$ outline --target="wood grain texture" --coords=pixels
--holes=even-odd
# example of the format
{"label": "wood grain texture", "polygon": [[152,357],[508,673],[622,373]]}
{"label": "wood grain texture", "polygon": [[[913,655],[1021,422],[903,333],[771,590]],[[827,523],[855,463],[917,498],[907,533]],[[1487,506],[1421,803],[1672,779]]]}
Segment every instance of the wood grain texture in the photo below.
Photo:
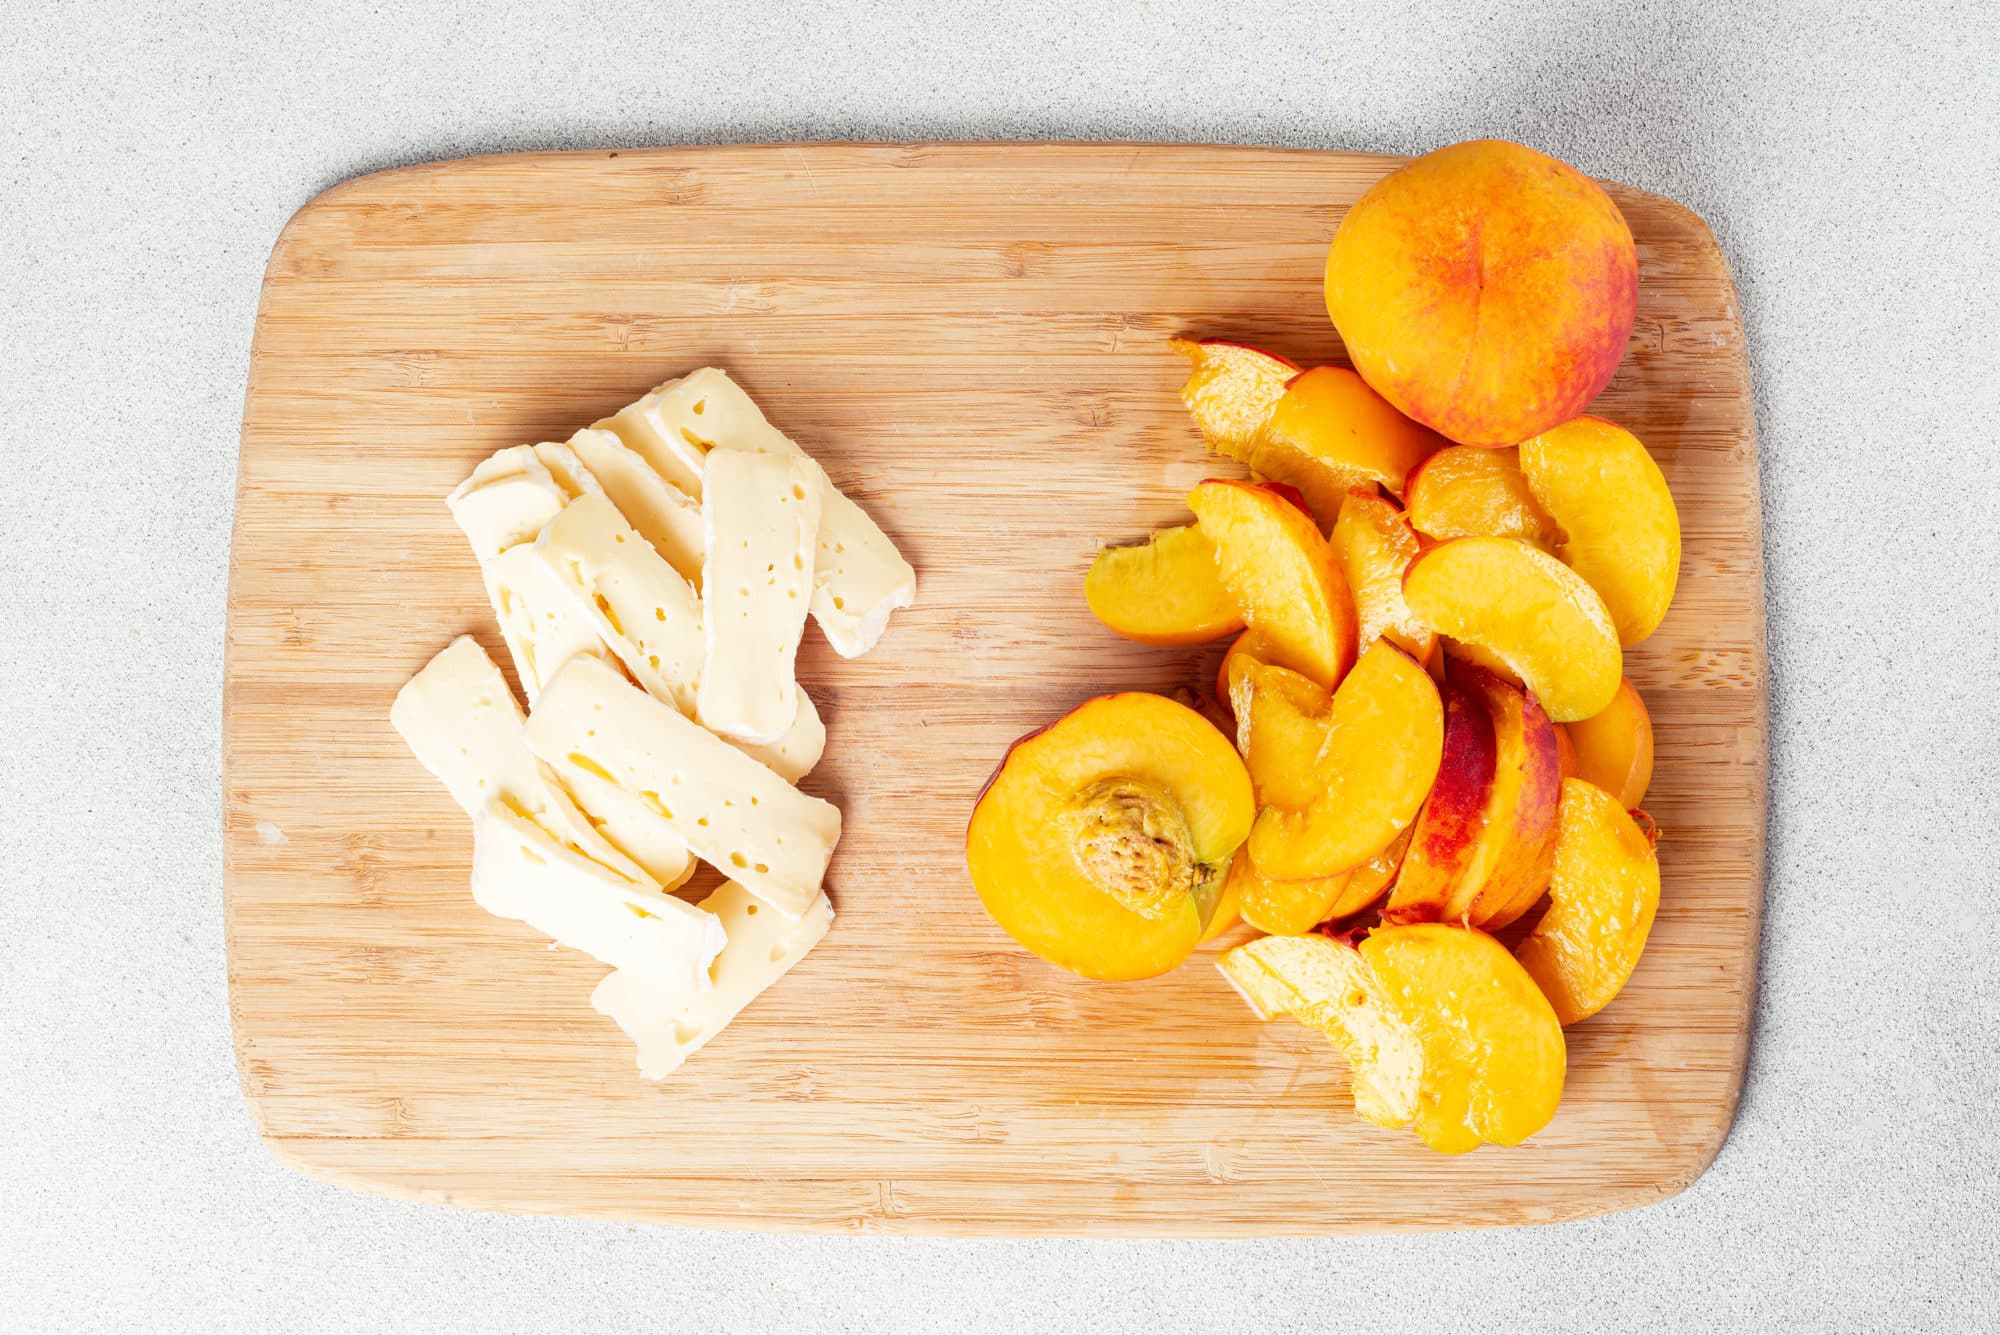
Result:
{"label": "wood grain texture", "polygon": [[[1094,549],[1182,519],[1189,485],[1240,469],[1206,455],[1180,404],[1172,334],[1247,336],[1307,364],[1341,358],[1318,293],[1323,251],[1346,206],[1397,160],[1356,154],[1128,145],[813,145],[502,157],[399,170],[342,184],[303,208],[276,243],[258,316],[242,443],[225,692],[225,881],[232,1009],[244,1088],[258,1129],[281,1160],[319,1179],[433,1202],[738,1227],[987,1234],[1283,1235],[1551,1221],[1663,1199],[1699,1175],[1726,1136],[1742,1075],[1758,936],[1765,808],[1765,674],[1757,470],[1743,340],[1730,275],[1701,220],[1663,198],[1612,186],[1639,242],[1640,314],[1628,358],[1595,409],[1633,428],[1658,457],[1682,506],[1687,558],[1666,625],[1628,660],[1656,720],[1664,897],[1648,954],[1621,999],[1570,1033],[1570,1083],[1555,1123],[1526,1146],[1448,1159],[1354,1118],[1334,1050],[1297,1025],[1256,1023],[1203,954],[1152,983],[1092,985],[1024,955],[983,916],[963,867],[962,831],[972,800],[1009,740],[1103,690],[1201,685],[1220,655],[1123,643],[1087,614],[1081,580]],[[469,630],[505,661],[473,562],[441,499],[481,455],[511,443],[563,437],[668,377],[711,362],[727,368],[897,540],[919,570],[920,598],[868,658],[840,661],[810,631],[800,670],[830,722],[827,759],[805,787],[842,805],[847,828],[828,882],[840,916],[824,945],[667,1084],[639,1081],[627,1041],[586,1000],[603,967],[478,910],[467,894],[468,824],[389,728],[393,692],[446,641]]]}

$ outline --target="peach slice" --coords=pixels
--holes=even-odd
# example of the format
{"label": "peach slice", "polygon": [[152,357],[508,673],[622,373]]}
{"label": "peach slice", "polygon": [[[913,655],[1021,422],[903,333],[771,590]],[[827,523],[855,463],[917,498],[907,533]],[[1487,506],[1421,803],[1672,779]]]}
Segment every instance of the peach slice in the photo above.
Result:
{"label": "peach slice", "polygon": [[1248,774],[1230,742],[1197,712],[1160,696],[1125,693],[1095,698],[1013,746],[974,808],[967,834],[967,865],[982,903],[997,923],[1030,952],[1089,978],[1120,979],[1152,977],[1178,965],[1193,951],[1212,915],[1226,865],[1252,825],[1254,805]]}
{"label": "peach slice", "polygon": [[1407,828],[1382,852],[1345,874],[1346,883],[1341,896],[1321,921],[1328,921],[1353,916],[1373,906],[1396,880],[1416,828],[1414,824]]}
{"label": "peach slice", "polygon": [[1253,444],[1258,457],[1250,462],[1266,475],[1294,482],[1313,503],[1316,512],[1328,517],[1338,512],[1348,489],[1360,481],[1379,484],[1400,496],[1410,470],[1448,444],[1441,436],[1402,415],[1352,370],[1337,365],[1309,369],[1291,381],[1263,425],[1261,437]]}
{"label": "peach slice", "polygon": [[1241,458],[1282,396],[1288,382],[1301,372],[1292,362],[1250,346],[1225,340],[1194,340],[1175,338],[1168,340],[1171,348],[1190,362],[1190,375],[1180,395],[1211,450],[1230,457]]}
{"label": "peach slice", "polygon": [[1408,1126],[1417,1115],[1424,1053],[1416,1031],[1354,946],[1318,935],[1264,937],[1226,952],[1217,961],[1220,970],[1262,1020],[1288,1017],[1322,1032],[1342,1052],[1351,1073],[1351,1087],[1356,1114],[1369,1122],[1389,1128]]}
{"label": "peach slice", "polygon": [[1579,776],[1579,761],[1570,730],[1575,725],[1559,723],[1555,725],[1557,735],[1560,777],[1565,780]]}
{"label": "peach slice", "polygon": [[1614,624],[1600,597],[1580,576],[1551,556],[1518,539],[1469,537],[1445,542],[1420,554],[1404,577],[1404,597],[1414,615],[1438,631],[1474,651],[1481,666],[1496,667],[1534,692],[1551,719],[1564,722],[1590,717],[1608,706],[1622,676],[1622,655]]}
{"label": "peach slice", "polygon": [[1438,774],[1445,717],[1436,684],[1405,652],[1380,639],[1366,651],[1332,695],[1326,739],[1316,762],[1317,795],[1304,811],[1263,810],[1250,835],[1249,850],[1258,872],[1274,879],[1304,880],[1330,876],[1358,867],[1384,850],[1412,822]]}
{"label": "peach slice", "polygon": [[1349,876],[1344,873],[1324,878],[1294,881],[1273,881],[1259,874],[1251,857],[1239,856],[1231,866],[1230,878],[1238,897],[1240,917],[1257,930],[1275,935],[1294,935],[1310,931],[1314,926],[1328,919],[1343,897]]}
{"label": "peach slice", "polygon": [[1308,806],[1318,794],[1316,759],[1326,739],[1331,693],[1297,672],[1252,661],[1233,676],[1231,704],[1237,723],[1237,748],[1244,758],[1258,806],[1298,810]]}
{"label": "peach slice", "polygon": [[1472,854],[1451,890],[1442,916],[1445,921],[1465,920],[1474,926],[1496,930],[1511,923],[1535,903],[1549,883],[1561,784],[1559,747],[1554,724],[1533,696],[1477,667],[1456,669],[1457,677],[1481,703],[1492,723],[1496,752],[1494,776]]}
{"label": "peach slice", "polygon": [[1333,239],[1325,268],[1325,302],[1357,372],[1399,410],[1460,444],[1510,446],[1579,414],[1610,380],[1629,342],[1636,309],[1637,263],[1633,238],[1618,208],[1594,181],[1553,158],[1513,143],[1485,139],[1446,147],[1408,163],[1379,181],[1349,210]]}
{"label": "peach slice", "polygon": [[1660,876],[1653,839],[1611,794],[1584,780],[1564,782],[1548,910],[1518,950],[1519,961],[1547,997],[1561,1023],[1567,1026],[1598,1012],[1615,997],[1630,977],[1646,944],[1659,902]]}
{"label": "peach slice", "polygon": [[1409,524],[1418,532],[1438,541],[1470,536],[1514,537],[1547,549],[1555,539],[1557,527],[1536,501],[1521,470],[1518,450],[1455,446],[1435,453],[1412,475],[1406,497]]}
{"label": "peach slice", "polygon": [[1287,661],[1300,664],[1305,674],[1329,689],[1338,684],[1354,662],[1356,629],[1353,599],[1329,546],[1310,517],[1270,489],[1246,483],[1211,480],[1197,485],[1187,497],[1202,529],[1215,545],[1219,573],[1245,622],[1273,644]]}
{"label": "peach slice", "polygon": [[1497,941],[1477,930],[1443,923],[1376,928],[1359,946],[1360,954],[1381,984],[1382,992],[1419,1039],[1421,1074],[1414,1129],[1427,1146],[1444,1153],[1463,1153],[1483,1143],[1517,1145],[1549,1123],[1560,1099],[1566,1068],[1566,1047],[1556,1013],[1532,977]]}
{"label": "peach slice", "polygon": [[1453,681],[1443,686],[1444,725],[1441,760],[1435,780],[1412,829],[1411,840],[1382,917],[1389,922],[1433,921],[1443,918],[1452,892],[1473,857],[1495,779],[1496,741],[1492,719],[1478,698]]}
{"label": "peach slice", "polygon": [[1183,646],[1206,642],[1242,630],[1243,623],[1218,573],[1213,545],[1195,524],[1160,530],[1143,544],[1102,548],[1085,577],[1086,604],[1102,623],[1124,637],[1155,646]]}
{"label": "peach slice", "polygon": [[1357,641],[1363,646],[1384,635],[1421,663],[1429,661],[1436,639],[1435,633],[1412,616],[1402,596],[1402,578],[1421,548],[1409,523],[1394,503],[1366,490],[1350,490],[1334,525],[1330,541],[1355,601],[1357,617]]}
{"label": "peach slice", "polygon": [[1224,874],[1223,885],[1211,917],[1197,944],[1208,944],[1240,921],[1240,884],[1234,873],[1234,863],[1247,860],[1247,854],[1240,849],[1232,859],[1230,871]]}
{"label": "peach slice", "polygon": [[1610,704],[1596,715],[1564,725],[1572,749],[1573,761],[1565,777],[1581,778],[1609,792],[1623,810],[1640,806],[1649,787],[1654,761],[1653,731],[1648,710],[1630,678],[1624,678]]}
{"label": "peach slice", "polygon": [[1599,592],[1626,647],[1650,637],[1665,616],[1676,588],[1681,554],[1681,535],[1676,506],[1664,475],[1637,437],[1600,417],[1578,417],[1521,443],[1520,464],[1527,487],[1563,532],[1557,553]]}

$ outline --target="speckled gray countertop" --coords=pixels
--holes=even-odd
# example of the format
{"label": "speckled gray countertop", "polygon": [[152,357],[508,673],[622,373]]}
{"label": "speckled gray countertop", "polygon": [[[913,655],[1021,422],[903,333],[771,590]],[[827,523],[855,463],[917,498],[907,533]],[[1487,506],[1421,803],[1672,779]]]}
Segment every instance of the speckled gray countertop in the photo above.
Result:
{"label": "speckled gray countertop", "polygon": [[[1961,4],[1471,3],[1045,3],[983,6],[961,21],[947,4],[822,5],[74,3],[10,0],[0,22],[0,736],[0,1327],[11,1331],[150,1330],[1270,1330],[1969,1330],[2000,1301],[2000,889],[1991,830],[1999,804],[2000,398],[1995,343],[2000,6]],[[327,184],[379,167],[505,149],[857,137],[1188,140],[1414,151],[1481,134],[1516,138],[1698,209],[1723,243],[1740,285],[1761,431],[1772,679],[1771,857],[1757,1027],[1738,1125],[1711,1171],[1683,1195],[1646,1211],[1536,1230],[1304,1243],[985,1243],[737,1235],[472,1214],[372,1199],[294,1178],[262,1151],[244,1114],[230,1054],[221,934],[218,743],[222,634],[237,430],[260,269],[286,216]]]}

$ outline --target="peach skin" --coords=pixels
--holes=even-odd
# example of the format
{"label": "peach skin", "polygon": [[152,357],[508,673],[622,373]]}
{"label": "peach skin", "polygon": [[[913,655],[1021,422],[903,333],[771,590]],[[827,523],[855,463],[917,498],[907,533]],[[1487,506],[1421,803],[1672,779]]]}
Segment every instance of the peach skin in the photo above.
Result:
{"label": "peach skin", "polygon": [[1481,703],[1492,723],[1496,747],[1495,774],[1472,853],[1447,900],[1442,918],[1496,931],[1512,922],[1536,902],[1549,883],[1560,793],[1560,755],[1555,726],[1532,695],[1478,667],[1455,667],[1455,676]]}
{"label": "peach skin", "polygon": [[1300,664],[1307,677],[1330,689],[1339,683],[1355,660],[1355,606],[1336,559],[1312,519],[1272,489],[1247,483],[1213,480],[1201,483],[1189,493],[1188,502],[1216,549],[1219,574],[1244,621],[1277,647],[1287,661]]}
{"label": "peach skin", "polygon": [[1399,411],[1463,445],[1511,446],[1579,414],[1608,383],[1623,355],[1633,326],[1637,291],[1637,254],[1628,226],[1611,198],[1585,175],[1549,156],[1504,141],[1478,140],[1446,147],[1407,163],[1378,182],[1347,212],[1331,244],[1325,270],[1326,306],[1360,375]]}
{"label": "peach skin", "polygon": [[1628,677],[1622,680],[1611,704],[1594,716],[1565,725],[1574,758],[1567,776],[1581,778],[1609,792],[1623,810],[1640,807],[1648,789],[1653,768],[1653,731],[1646,706]]}
{"label": "peach skin", "polygon": [[1413,614],[1453,642],[1459,655],[1501,673],[1532,690],[1552,720],[1566,722],[1595,715],[1611,702],[1622,676],[1622,653],[1610,614],[1592,587],[1557,559],[1518,539],[1470,537],[1445,542],[1420,554],[1404,577],[1404,597]]}
{"label": "peach skin", "polygon": [[983,906],[1006,932],[1035,955],[1087,977],[1107,980],[1151,977],[1175,967],[1190,955],[1212,917],[1227,864],[1247,833],[1255,811],[1249,778],[1233,746],[1201,714],[1160,696],[1126,693],[1095,698],[1013,746],[975,806],[967,832],[967,865]]}
{"label": "peach skin", "polygon": [[1535,499],[1520,468],[1518,450],[1454,446],[1434,454],[1412,475],[1406,497],[1410,527],[1430,538],[1440,541],[1469,536],[1514,537],[1547,549],[1555,542],[1557,528]]}
{"label": "peach skin", "polygon": [[1085,578],[1085,599],[1093,614],[1115,633],[1142,643],[1163,646],[1186,646],[1214,640],[1241,630],[1243,623],[1217,569],[1213,545],[1195,524],[1158,531],[1144,544],[1104,548],[1098,553]]}
{"label": "peach skin", "polygon": [[1644,949],[1659,904],[1660,878],[1653,837],[1609,794],[1587,782],[1575,779],[1564,782],[1548,909],[1516,954],[1545,994],[1563,1026],[1585,1019],[1607,1005],[1628,981]]}
{"label": "peach skin", "polygon": [[1599,593],[1609,610],[1623,646],[1629,647],[1649,637],[1665,617],[1676,587],[1681,555],[1681,535],[1676,506],[1663,474],[1643,445],[1629,432],[1601,418],[1584,415],[1526,441],[1520,447],[1521,472],[1530,491],[1563,532],[1557,553]]}
{"label": "peach skin", "polygon": [[1442,689],[1444,728],[1441,760],[1436,777],[1412,829],[1410,842],[1383,913],[1384,921],[1400,923],[1443,919],[1451,894],[1473,856],[1494,783],[1496,759],[1496,744],[1492,719],[1476,696],[1449,679]]}
{"label": "peach skin", "polygon": [[1190,363],[1190,375],[1180,395],[1209,447],[1216,453],[1239,459],[1244,456],[1289,383],[1301,370],[1289,361],[1251,346],[1224,340],[1195,340],[1171,338],[1168,345]]}
{"label": "peach skin", "polygon": [[1332,876],[1358,867],[1381,852],[1411,823],[1438,773],[1443,734],[1443,710],[1435,683],[1405,652],[1380,639],[1361,656],[1354,669],[1333,693],[1326,739],[1315,766],[1320,792],[1304,811],[1263,810],[1254,825],[1248,848],[1258,872],[1273,879],[1304,880]]}

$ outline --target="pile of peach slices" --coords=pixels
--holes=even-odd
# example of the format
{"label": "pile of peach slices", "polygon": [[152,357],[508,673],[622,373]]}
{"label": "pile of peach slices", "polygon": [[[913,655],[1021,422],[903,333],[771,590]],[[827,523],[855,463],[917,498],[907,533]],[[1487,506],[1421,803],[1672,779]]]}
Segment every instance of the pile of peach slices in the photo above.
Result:
{"label": "pile of peach slices", "polygon": [[[974,808],[967,861],[986,909],[1027,950],[1092,979],[1136,979],[1164,973],[1239,921],[1262,935],[1221,954],[1218,967],[1262,1018],[1289,1017],[1323,1031],[1349,1062],[1357,1113],[1448,1153],[1522,1141],[1551,1120],[1564,1083],[1564,1027],[1603,1009],[1633,974],[1658,906],[1657,829],[1640,810],[1654,762],[1651,721],[1622,661],[1666,616],[1680,568],[1679,518],[1662,471],[1631,432],[1580,411],[1611,376],[1632,320],[1631,238],[1611,201],[1573,170],[1513,145],[1474,144],[1441,151],[1394,174],[1351,211],[1328,260],[1327,301],[1357,367],[1301,367],[1242,343],[1173,340],[1193,369],[1181,395],[1210,448],[1251,468],[1252,481],[1205,480],[1187,496],[1193,522],[1099,554],[1084,582],[1088,606],[1109,629],[1151,645],[1196,645],[1232,636],[1207,710],[1141,692],[1098,697],[1015,745]],[[1560,257],[1542,223],[1575,214],[1556,239],[1581,256],[1566,274],[1536,270],[1523,281],[1560,307],[1540,348],[1500,322],[1514,362],[1495,373],[1538,388],[1521,415],[1505,395],[1467,404],[1484,355],[1478,340],[1433,360],[1452,394],[1424,384],[1422,358],[1397,352],[1396,303],[1418,301],[1435,327],[1453,326],[1437,283],[1413,297],[1390,280],[1456,243],[1408,236],[1461,204],[1473,193],[1488,315],[1506,308],[1509,244]],[[1343,319],[1343,292],[1368,289],[1367,318]],[[1382,222],[1405,195],[1417,223]],[[1538,223],[1507,230],[1510,208]]]}

